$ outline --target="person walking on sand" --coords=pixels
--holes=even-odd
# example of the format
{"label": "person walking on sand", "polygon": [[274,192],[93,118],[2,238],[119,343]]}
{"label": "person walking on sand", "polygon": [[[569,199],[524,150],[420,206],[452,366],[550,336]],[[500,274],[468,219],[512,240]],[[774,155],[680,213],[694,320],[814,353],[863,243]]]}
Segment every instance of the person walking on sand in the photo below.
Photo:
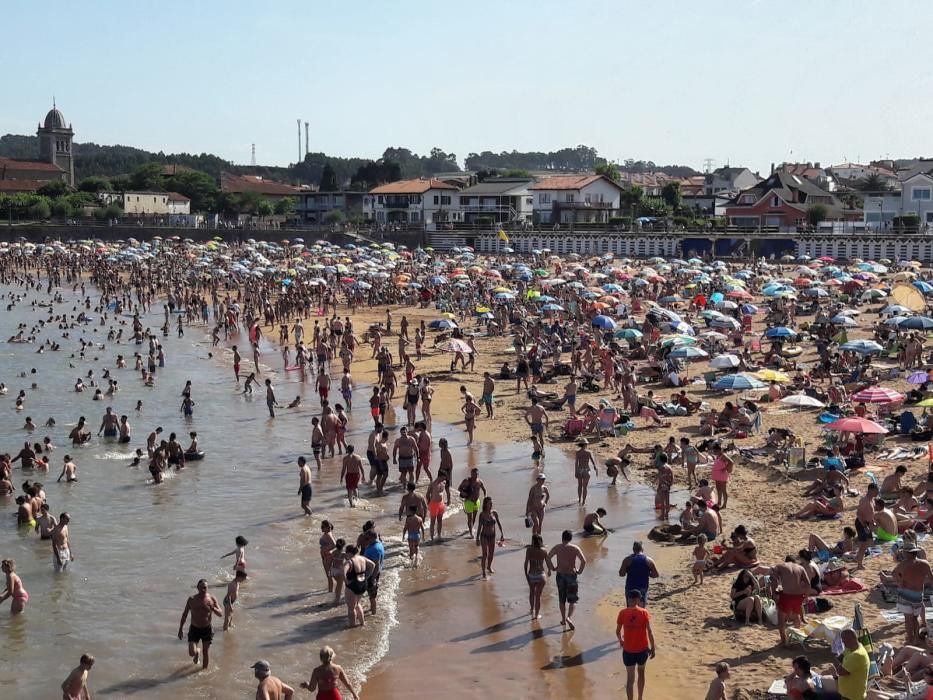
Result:
{"label": "person walking on sand", "polygon": [[535,485],[530,488],[526,504],[525,514],[526,516],[526,526],[530,520],[533,535],[535,534],[540,535],[542,531],[543,521],[546,507],[550,498],[549,490],[545,484],[546,480],[546,475],[542,473],[537,476]]}
{"label": "person walking on sand", "polygon": [[592,454],[587,448],[589,443],[582,439],[577,442],[578,451],[575,454],[575,476],[577,480],[578,489],[578,505],[585,506],[588,493],[588,483],[590,479],[590,466],[592,466],[594,474],[598,475],[598,469]]}
{"label": "person walking on sand", "polygon": [[561,616],[561,625],[567,625],[571,631],[575,629],[572,619],[575,607],[579,599],[578,594],[578,576],[584,571],[587,561],[579,547],[572,543],[573,533],[569,530],[563,530],[561,543],[554,546],[548,553],[546,559],[548,570],[557,572],[555,577],[558,593],[558,599]]}
{"label": "person walking on sand", "polygon": [[254,663],[251,667],[254,671],[254,676],[259,682],[254,700],[289,700],[293,697],[294,689],[283,682],[278,678],[271,674],[271,666],[266,660],[261,660]]}
{"label": "person walking on sand", "polygon": [[461,482],[458,489],[459,495],[463,502],[463,509],[467,519],[468,528],[470,537],[473,538],[473,529],[476,518],[480,508],[480,492],[486,497],[486,488],[483,482],[479,477],[479,470],[476,468],[472,468],[469,477]]}
{"label": "person walking on sand", "polygon": [[89,673],[95,662],[95,658],[91,655],[87,654],[83,654],[80,658],[78,666],[73,669],[62,683],[61,688],[63,695],[63,700],[91,700],[91,694],[87,684]]}
{"label": "person walking on sand", "polygon": [[446,509],[444,499],[446,482],[443,475],[438,474],[437,478],[431,482],[426,493],[426,499],[428,503],[428,510],[430,517],[430,534],[432,542],[435,538],[435,532],[436,530],[438,540],[442,538],[443,515]]}
{"label": "person walking on sand", "polygon": [[481,546],[481,564],[483,581],[487,579],[487,573],[495,573],[492,565],[496,547],[496,528],[498,527],[501,538],[499,542],[504,541],[504,532],[497,511],[492,508],[493,504],[492,496],[485,496],[483,500],[482,509],[477,518],[476,544]]}
{"label": "person walking on sand", "polygon": [[623,651],[623,663],[626,669],[626,700],[633,700],[637,669],[638,700],[643,700],[645,687],[645,666],[649,658],[654,658],[656,651],[655,641],[650,622],[650,613],[640,606],[641,598],[638,590],[633,590],[627,593],[628,607],[620,611],[617,618],[616,636]]}
{"label": "person walking on sand", "polygon": [[642,606],[647,607],[649,580],[653,578],[659,578],[659,572],[654,561],[643,552],[643,542],[635,540],[632,546],[632,553],[624,558],[619,570],[619,576],[626,579],[625,585],[626,595],[635,590],[639,591],[639,601]]}
{"label": "person walking on sand", "polygon": [[358,695],[350,683],[342,667],[333,663],[335,652],[330,646],[325,646],[320,651],[319,656],[321,665],[313,669],[309,681],[300,683],[300,687],[313,692],[317,691],[317,700],[340,700],[341,696],[338,689],[338,682],[345,686],[354,700],[358,700]]}
{"label": "person walking on sand", "polygon": [[541,596],[549,570],[546,563],[547,554],[544,549],[543,540],[540,534],[533,534],[531,538],[531,544],[526,548],[524,566],[524,571],[529,587],[529,613],[532,620],[540,619]]}
{"label": "person walking on sand", "polygon": [[481,403],[485,406],[487,418],[494,418],[493,404],[494,400],[495,382],[490,373],[487,370],[484,374],[484,380],[481,398]]}
{"label": "person walking on sand", "polygon": [[[212,615],[223,617],[224,613],[215,597],[208,593],[208,585],[206,580],[200,579],[197,583],[197,594],[188,598],[179,624],[178,635],[179,640],[184,638],[184,626],[190,612],[191,622],[187,635],[188,647],[188,653],[196,666],[201,661],[203,669],[207,669],[209,664],[209,651],[213,638],[213,629],[211,623]],[[200,643],[201,649],[197,649]]]}

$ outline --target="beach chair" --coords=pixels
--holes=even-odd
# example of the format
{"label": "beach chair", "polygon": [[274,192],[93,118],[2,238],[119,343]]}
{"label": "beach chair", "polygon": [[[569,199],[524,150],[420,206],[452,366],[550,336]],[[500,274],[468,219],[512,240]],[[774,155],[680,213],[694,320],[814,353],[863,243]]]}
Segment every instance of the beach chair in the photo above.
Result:
{"label": "beach chair", "polygon": [[756,338],[751,341],[750,346],[750,353],[757,353],[762,354],[762,345],[761,340]]}
{"label": "beach chair", "polygon": [[603,408],[598,412],[597,419],[597,431],[600,436],[605,433],[615,437],[621,427],[616,425],[616,420],[618,416],[618,411],[614,408]]}

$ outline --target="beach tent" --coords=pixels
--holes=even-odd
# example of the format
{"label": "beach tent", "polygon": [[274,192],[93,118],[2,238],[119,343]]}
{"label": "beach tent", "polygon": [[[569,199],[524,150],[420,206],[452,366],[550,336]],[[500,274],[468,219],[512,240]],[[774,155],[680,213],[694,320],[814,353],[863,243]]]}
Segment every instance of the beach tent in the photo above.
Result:
{"label": "beach tent", "polygon": [[914,285],[900,284],[895,286],[891,292],[891,296],[895,302],[904,306],[915,312],[920,312],[924,310],[926,306],[926,302],[921,293],[916,287],[917,284],[926,284],[915,281]]}

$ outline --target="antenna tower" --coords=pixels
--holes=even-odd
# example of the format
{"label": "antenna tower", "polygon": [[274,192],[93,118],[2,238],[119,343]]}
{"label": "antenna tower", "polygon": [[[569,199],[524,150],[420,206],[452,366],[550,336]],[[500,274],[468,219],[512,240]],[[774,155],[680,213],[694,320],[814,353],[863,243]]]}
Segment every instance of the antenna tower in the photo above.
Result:
{"label": "antenna tower", "polygon": [[251,144],[251,165],[255,167],[256,165],[256,148],[255,143]]}
{"label": "antenna tower", "polygon": [[302,162],[301,133],[301,128],[302,120],[297,118],[298,134],[298,158],[296,164]]}
{"label": "antenna tower", "polygon": [[305,133],[305,155],[309,154],[309,122],[305,121],[304,123]]}
{"label": "antenna tower", "polygon": [[705,173],[710,173],[712,170],[716,162],[716,160],[712,158],[707,158],[703,160],[704,170]]}

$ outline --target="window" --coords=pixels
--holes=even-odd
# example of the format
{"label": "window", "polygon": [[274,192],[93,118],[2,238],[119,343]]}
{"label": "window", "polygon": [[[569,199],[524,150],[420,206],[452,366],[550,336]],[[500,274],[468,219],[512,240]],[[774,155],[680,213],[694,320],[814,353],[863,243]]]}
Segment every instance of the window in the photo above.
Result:
{"label": "window", "polygon": [[771,199],[771,207],[779,207],[781,206],[781,202],[780,198],[776,195],[774,195]]}
{"label": "window", "polygon": [[567,193],[566,196],[566,202],[571,203],[575,202],[575,195],[571,193]]}
{"label": "window", "polygon": [[378,202],[379,204],[383,204],[384,203],[384,199],[383,195],[378,195]]}
{"label": "window", "polygon": [[532,197],[528,197],[527,199],[526,197],[526,205],[533,205],[533,199]]}
{"label": "window", "polygon": [[590,194],[586,194],[585,197],[585,203],[591,203],[591,196]]}
{"label": "window", "polygon": [[911,191],[911,197],[912,201],[929,201],[931,198],[931,188],[914,187]]}
{"label": "window", "polygon": [[441,195],[440,200],[441,205],[450,205],[451,203],[451,196],[447,195]]}
{"label": "window", "polygon": [[739,202],[741,204],[753,204],[757,201],[755,195],[751,194],[745,194],[740,197]]}
{"label": "window", "polygon": [[539,196],[539,204],[550,204],[551,200],[551,195],[548,193],[540,193]]}
{"label": "window", "polygon": [[470,200],[471,198],[467,196],[461,196],[460,198],[460,202],[461,206],[469,206],[470,204]]}

